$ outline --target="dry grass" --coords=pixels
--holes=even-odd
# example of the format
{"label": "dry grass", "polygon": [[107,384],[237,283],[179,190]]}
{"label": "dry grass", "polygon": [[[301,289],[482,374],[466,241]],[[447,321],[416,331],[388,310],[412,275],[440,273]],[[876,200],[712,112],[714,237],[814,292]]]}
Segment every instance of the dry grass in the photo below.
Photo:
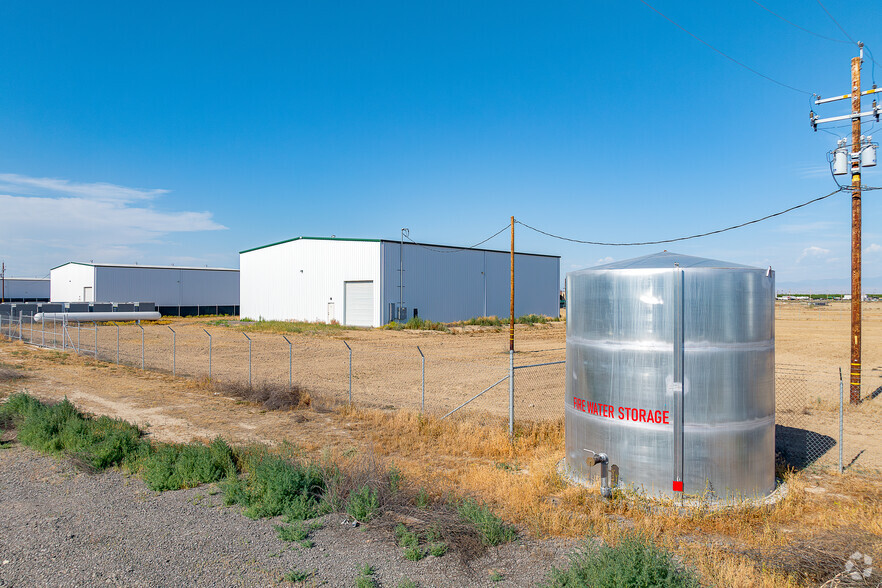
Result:
{"label": "dry grass", "polygon": [[15,368],[11,366],[4,364],[0,364],[0,383],[10,382],[15,380],[19,380],[25,378],[26,374]]}
{"label": "dry grass", "polygon": [[209,391],[217,395],[238,399],[259,404],[269,410],[290,410],[302,408],[309,408],[315,404],[316,396],[300,386],[289,387],[285,385],[265,382],[254,385],[236,381],[211,380],[205,377],[192,380],[192,387]]}
{"label": "dry grass", "polygon": [[[882,540],[882,486],[877,478],[851,474],[821,478],[807,473],[787,472],[786,479],[789,489],[787,497],[774,507],[754,507],[744,503],[717,512],[709,509],[680,509],[672,502],[650,501],[627,493],[611,500],[601,500],[598,489],[569,486],[560,479],[555,466],[563,455],[563,423],[532,424],[518,429],[512,444],[502,422],[478,423],[466,420],[443,420],[415,413],[344,408],[341,414],[353,427],[363,432],[384,456],[391,459],[414,484],[424,484],[437,498],[449,493],[479,497],[491,504],[499,515],[538,536],[598,537],[614,543],[624,530],[636,530],[664,546],[699,571],[704,582],[722,586],[798,586],[817,578],[829,579],[842,570],[835,567],[856,550],[872,554]],[[802,545],[814,545],[819,552],[793,561],[792,553]],[[813,542],[820,537],[835,537],[840,543],[823,547]],[[826,560],[819,557],[820,551],[834,555]],[[762,565],[766,557],[771,565]]]}

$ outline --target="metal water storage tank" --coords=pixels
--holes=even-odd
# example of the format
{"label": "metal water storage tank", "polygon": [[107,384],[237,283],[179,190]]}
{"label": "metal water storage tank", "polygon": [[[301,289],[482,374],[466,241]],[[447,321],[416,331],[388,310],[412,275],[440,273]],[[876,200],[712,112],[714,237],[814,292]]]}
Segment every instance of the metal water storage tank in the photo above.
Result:
{"label": "metal water storage tank", "polygon": [[573,272],[567,274],[566,399],[566,467],[572,477],[581,482],[596,481],[601,468],[586,465],[588,455],[605,453],[614,478],[617,471],[618,486],[631,486],[641,492],[658,496],[702,495],[719,499],[764,496],[775,490],[774,457],[774,273],[770,270],[666,252]]}

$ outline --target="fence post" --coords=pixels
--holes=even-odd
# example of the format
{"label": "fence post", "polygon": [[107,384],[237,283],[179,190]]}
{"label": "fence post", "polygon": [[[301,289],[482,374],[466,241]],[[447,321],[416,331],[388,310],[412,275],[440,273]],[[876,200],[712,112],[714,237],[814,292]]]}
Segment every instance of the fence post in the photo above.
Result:
{"label": "fence post", "polygon": [[242,334],[248,339],[249,353],[248,371],[249,375],[249,388],[252,388],[252,341],[250,337],[243,330]]}
{"label": "fence post", "polygon": [[80,337],[81,323],[77,321],[77,331],[78,335],[77,342],[77,353],[81,352],[80,351],[81,345]]}
{"label": "fence post", "polygon": [[173,333],[173,376],[176,376],[176,332],[172,329],[170,325],[167,325],[168,329]]}
{"label": "fence post", "polygon": [[22,342],[23,340],[23,333],[22,312],[20,312],[19,319],[19,341]]}
{"label": "fence post", "polygon": [[95,330],[95,341],[94,339],[95,347],[95,354],[94,356],[96,360],[98,359],[99,355],[99,349],[98,340],[99,342],[98,333],[98,329],[97,322],[93,321],[93,326]]}
{"label": "fence post", "polygon": [[509,435],[513,438],[514,408],[514,377],[513,354],[513,350],[510,350],[509,355],[510,355],[509,368]]}
{"label": "fence post", "polygon": [[[116,328],[116,335],[117,333],[116,342],[116,364],[119,365],[120,349],[120,345],[119,324],[114,321],[111,321]],[[96,327],[97,330],[97,324]]]}
{"label": "fence post", "polygon": [[67,327],[67,323],[66,318],[62,317],[62,351],[66,350]]}
{"label": "fence post", "polygon": [[45,347],[45,313],[44,315],[41,319],[41,347]]}
{"label": "fence post", "polygon": [[212,336],[208,331],[203,328],[202,330],[208,335],[209,339],[209,382],[211,381],[212,375]]}
{"label": "fence post", "polygon": [[289,390],[293,389],[292,382],[292,344],[285,335],[283,337],[289,345]]}
{"label": "fence post", "polygon": [[349,404],[351,407],[352,401],[352,350],[348,343],[344,340],[344,344],[347,347],[349,355],[349,377],[348,394]]}
{"label": "fence post", "polygon": [[140,328],[141,332],[141,369],[144,370],[144,330],[139,319],[139,321],[136,321],[136,325]]}
{"label": "fence post", "polygon": [[840,391],[839,418],[839,473],[843,474],[843,385],[842,370],[840,366],[839,373],[840,371]]}
{"label": "fence post", "polygon": [[417,349],[420,354],[421,358],[421,365],[422,369],[421,380],[421,412],[425,412],[425,357],[419,346],[417,346]]}

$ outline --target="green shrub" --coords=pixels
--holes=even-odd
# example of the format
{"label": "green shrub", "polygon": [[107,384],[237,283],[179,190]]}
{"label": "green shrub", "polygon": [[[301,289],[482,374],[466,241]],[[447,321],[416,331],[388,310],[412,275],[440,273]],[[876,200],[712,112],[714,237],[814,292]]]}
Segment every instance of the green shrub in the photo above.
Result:
{"label": "green shrub", "polygon": [[415,533],[408,530],[403,524],[399,524],[395,530],[397,540],[400,546],[405,548],[416,547],[419,545],[419,536]]}
{"label": "green shrub", "polygon": [[561,588],[590,586],[600,588],[610,588],[624,586],[639,588],[657,587],[662,588],[696,588],[700,585],[694,574],[678,566],[668,552],[641,536],[634,534],[628,534],[615,546],[606,545],[589,542],[580,550],[571,556],[569,567],[565,569],[553,568],[548,582],[544,585],[548,588]]}
{"label": "green shrub", "polygon": [[413,546],[405,548],[405,558],[411,561],[418,561],[424,558],[426,554],[424,548],[417,546]]}
{"label": "green shrub", "polygon": [[309,530],[302,525],[303,524],[285,525],[277,525],[274,527],[277,532],[280,539],[287,542],[300,541],[306,540],[308,536]]}
{"label": "green shrub", "polygon": [[418,508],[423,509],[427,508],[431,503],[431,498],[429,494],[426,490],[421,488],[418,492],[415,498],[415,503]]}
{"label": "green shrub", "polygon": [[398,583],[396,588],[418,588],[417,583],[407,577],[403,577]]}
{"label": "green shrub", "polygon": [[517,535],[513,527],[506,524],[485,506],[472,499],[467,498],[462,500],[457,506],[457,510],[461,517],[470,522],[475,526],[481,535],[482,541],[486,546],[494,546],[509,542],[515,539]]}
{"label": "green shrub", "polygon": [[236,467],[233,460],[233,452],[227,443],[220,438],[216,438],[210,445],[194,444],[180,445],[176,444],[158,445],[143,460],[141,466],[142,475],[148,487],[154,490],[161,491],[195,487],[201,484],[219,481],[236,475]]}
{"label": "green shrub", "polygon": [[377,492],[366,485],[358,490],[350,494],[346,507],[347,513],[358,521],[363,522],[369,521],[375,514],[379,506],[379,501]]}
{"label": "green shrub", "polygon": [[240,504],[245,506],[244,514],[251,518],[259,518],[285,515],[288,521],[303,520],[322,514],[321,499],[326,486],[320,468],[314,464],[294,462],[267,454],[255,458],[253,469],[250,469],[244,479],[230,479],[224,485],[225,503],[230,504]]}
{"label": "green shrub", "polygon": [[447,552],[448,548],[447,544],[443,542],[438,542],[436,543],[432,543],[429,547],[429,552],[432,556],[437,557],[443,556]]}
{"label": "green shrub", "polygon": [[444,323],[428,320],[421,317],[414,317],[405,322],[391,322],[383,326],[383,328],[391,330],[433,330],[445,332],[450,331]]}
{"label": "green shrub", "polygon": [[315,572],[306,572],[295,569],[284,575],[282,579],[285,581],[293,583],[304,582],[312,576]]}
{"label": "green shrub", "polygon": [[89,466],[99,470],[118,465],[131,460],[141,452],[144,444],[141,439],[142,432],[136,427],[124,421],[104,416],[94,419],[83,415],[66,399],[55,405],[46,405],[29,395],[22,393],[11,396],[0,408],[5,416],[12,419],[18,431],[18,439],[23,444],[43,452],[70,454]]}
{"label": "green shrub", "polygon": [[460,323],[460,324],[465,325],[490,326],[500,326],[504,324],[500,318],[496,316],[483,316],[479,317],[474,317]]}
{"label": "green shrub", "polygon": [[531,325],[536,323],[545,324],[548,322],[548,318],[544,316],[540,315],[532,314],[524,315],[516,319],[516,323],[520,324],[524,324]]}

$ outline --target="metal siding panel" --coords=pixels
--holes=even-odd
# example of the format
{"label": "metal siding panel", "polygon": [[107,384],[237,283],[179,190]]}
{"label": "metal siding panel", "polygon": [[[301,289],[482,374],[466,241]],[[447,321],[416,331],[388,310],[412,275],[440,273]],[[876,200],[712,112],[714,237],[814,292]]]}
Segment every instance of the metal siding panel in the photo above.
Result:
{"label": "metal siding panel", "polygon": [[10,299],[21,299],[50,298],[50,280],[42,279],[6,278],[4,281],[5,298]]}
{"label": "metal siding panel", "polygon": [[[509,313],[509,254],[478,250],[445,250],[405,243],[404,252],[404,304],[407,308],[409,317],[413,315],[413,309],[418,308],[420,317],[447,322],[462,320],[485,314],[507,317]],[[516,315],[533,313],[557,317],[559,312],[559,258],[516,254]],[[382,306],[386,314],[390,302],[398,304],[399,281],[398,276],[400,244],[386,242],[383,249],[385,286]]]}
{"label": "metal siding panel", "polygon": [[160,306],[199,306],[232,305],[238,304],[238,272],[211,270],[199,270],[172,268],[141,268],[96,266],[95,300],[99,302],[127,302],[148,301]]}

